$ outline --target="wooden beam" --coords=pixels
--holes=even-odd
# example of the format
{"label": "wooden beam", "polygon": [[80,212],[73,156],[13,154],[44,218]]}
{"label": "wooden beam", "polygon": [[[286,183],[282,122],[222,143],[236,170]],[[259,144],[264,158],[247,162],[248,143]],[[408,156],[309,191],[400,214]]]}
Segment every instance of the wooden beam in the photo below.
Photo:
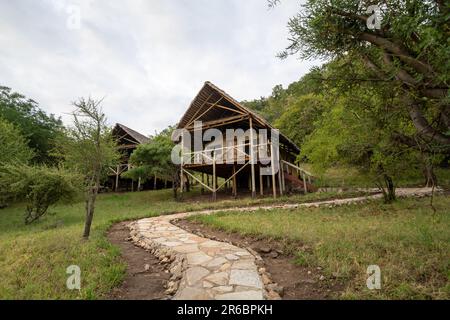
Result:
{"label": "wooden beam", "polygon": [[[243,115],[247,113],[245,113],[240,110],[238,110],[228,107],[218,104],[216,104],[215,107],[223,109],[237,113],[238,113]],[[206,103],[211,105],[213,103]]]}
{"label": "wooden beam", "polygon": [[193,179],[198,182],[204,186],[208,189],[212,191],[214,190],[208,186],[204,184],[202,184],[202,182],[196,177],[187,170],[184,170],[185,173]]}
{"label": "wooden beam", "polygon": [[303,171],[302,176],[302,177],[304,185],[304,193],[307,194],[308,192],[307,188],[307,184],[305,174]]}
{"label": "wooden beam", "polygon": [[233,188],[232,192],[234,197],[236,198],[237,196],[237,185],[236,183],[237,181],[236,176],[237,178],[236,171],[236,166],[237,165],[233,164]]}
{"label": "wooden beam", "polygon": [[254,142],[253,129],[253,124],[252,117],[249,118],[250,132],[250,155],[251,167],[251,186],[252,198],[255,198],[256,196],[255,176],[255,169],[254,165],[255,161]]}
{"label": "wooden beam", "polygon": [[205,190],[204,189],[203,184],[204,186],[204,173],[201,173],[202,186],[201,187],[201,194],[203,195]]}
{"label": "wooden beam", "polygon": [[126,145],[121,145],[117,146],[118,151],[119,150],[124,149],[133,149],[137,148],[137,144],[128,144]]}
{"label": "wooden beam", "polygon": [[213,186],[213,194],[212,197],[214,202],[216,199],[216,154],[214,151],[213,162],[213,182],[212,180]]}
{"label": "wooden beam", "polygon": [[284,172],[283,163],[284,162],[280,161],[280,167],[281,179],[281,183],[282,187],[281,188],[284,193],[286,192],[285,183],[285,177]]}
{"label": "wooden beam", "polygon": [[260,184],[260,195],[263,196],[264,194],[263,179],[263,175],[261,173],[261,168],[260,170],[259,178],[260,182],[259,180]]}
{"label": "wooden beam", "polygon": [[278,175],[279,190],[280,190],[279,192],[281,197],[283,194],[282,178],[282,175],[280,169],[279,170],[277,175]]}
{"label": "wooden beam", "polygon": [[[224,125],[233,123],[238,122],[244,120],[249,116],[245,115],[238,115],[236,116],[232,116],[215,120],[208,121],[204,122],[202,122],[202,130],[204,130],[212,127]],[[194,125],[189,125],[185,127],[186,130],[191,131],[195,129]]]}
{"label": "wooden beam", "polygon": [[272,182],[273,196],[276,200],[277,196],[276,185],[275,173],[275,169],[274,164],[275,164],[274,155],[274,151],[275,153],[272,142],[270,142],[271,148],[271,162],[272,178]]}
{"label": "wooden beam", "polygon": [[221,101],[223,97],[219,97],[221,98],[216,102],[213,104],[206,110],[201,114],[192,120],[188,123],[188,126],[200,118],[207,113],[217,104]]}
{"label": "wooden beam", "polygon": [[180,168],[180,191],[181,195],[183,193],[184,185],[184,176],[183,172],[184,154],[184,134],[181,134],[181,151]]}
{"label": "wooden beam", "polygon": [[[209,100],[213,95],[213,93],[211,93],[208,97],[197,110],[194,114],[191,119],[194,119],[198,113],[199,113],[202,108]],[[189,121],[186,126],[187,126],[194,121]]]}

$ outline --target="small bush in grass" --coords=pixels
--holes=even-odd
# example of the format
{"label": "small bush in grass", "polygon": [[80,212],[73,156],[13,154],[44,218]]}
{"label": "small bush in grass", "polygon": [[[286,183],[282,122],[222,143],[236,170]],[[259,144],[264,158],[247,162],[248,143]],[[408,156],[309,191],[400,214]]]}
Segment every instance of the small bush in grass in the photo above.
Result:
{"label": "small bush in grass", "polygon": [[25,214],[25,224],[29,224],[43,216],[47,211],[50,206],[55,204],[60,201],[69,202],[73,201],[76,197],[80,188],[81,177],[64,169],[44,166],[32,166],[21,164],[15,165],[5,165],[0,168],[0,193],[10,199],[22,200],[23,199],[27,202]]}

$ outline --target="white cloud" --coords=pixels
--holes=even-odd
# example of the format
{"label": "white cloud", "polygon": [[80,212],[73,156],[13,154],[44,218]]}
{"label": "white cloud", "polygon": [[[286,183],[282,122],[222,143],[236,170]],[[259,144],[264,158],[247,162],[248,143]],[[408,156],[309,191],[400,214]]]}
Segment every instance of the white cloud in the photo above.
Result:
{"label": "white cloud", "polygon": [[[280,83],[286,85],[302,76],[314,63],[301,62],[293,57],[282,62],[274,56],[287,45],[287,19],[299,10],[299,1],[287,0],[273,10],[268,10],[266,1],[257,0],[163,0],[123,2],[118,0],[85,1],[49,0],[39,2],[31,0],[5,1],[1,0],[0,8],[0,84],[8,86],[38,101],[45,110],[62,116],[65,121],[69,120],[67,113],[71,111],[70,103],[79,96],[105,97],[104,108],[111,122],[121,122],[146,134],[150,134],[178,121],[204,81],[210,80],[239,100],[256,98],[270,94],[272,86]],[[78,5],[81,13],[81,28],[76,30],[67,29],[68,5]]]}

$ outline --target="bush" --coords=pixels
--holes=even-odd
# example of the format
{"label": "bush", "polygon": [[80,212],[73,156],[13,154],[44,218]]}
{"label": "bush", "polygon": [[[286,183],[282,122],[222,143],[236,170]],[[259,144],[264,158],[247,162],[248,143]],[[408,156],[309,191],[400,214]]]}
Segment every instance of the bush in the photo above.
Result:
{"label": "bush", "polygon": [[33,151],[29,148],[27,144],[27,140],[23,137],[19,129],[12,124],[0,117],[0,164],[3,165],[7,163],[27,163],[31,160],[34,155]]}
{"label": "bush", "polygon": [[81,179],[79,175],[70,172],[64,169],[44,166],[32,166],[20,164],[14,165],[5,165],[0,168],[0,193],[5,200],[20,199],[25,199],[27,204],[25,214],[25,224],[29,224],[43,216],[47,211],[50,206],[55,204],[60,201],[69,202],[73,202],[81,188]]}

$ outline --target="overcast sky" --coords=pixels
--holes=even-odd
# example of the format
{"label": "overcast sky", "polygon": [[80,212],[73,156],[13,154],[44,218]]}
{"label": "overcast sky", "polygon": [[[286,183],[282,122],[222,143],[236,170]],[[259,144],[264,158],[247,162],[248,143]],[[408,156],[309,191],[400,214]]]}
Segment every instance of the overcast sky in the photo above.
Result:
{"label": "overcast sky", "polygon": [[133,0],[129,1],[113,0],[0,0],[0,83],[37,101],[43,109],[63,118],[67,124],[70,119],[67,113],[73,109],[70,104],[80,96],[99,98],[105,97],[103,106],[110,123],[120,122],[148,135],[178,121],[205,81],[209,80],[239,100],[248,100],[269,95],[273,86],[280,84],[286,85],[298,79],[319,62],[301,61],[294,57],[282,61],[274,56],[288,45],[286,21],[300,9],[300,0],[285,0],[277,7],[269,10],[265,0]]}

